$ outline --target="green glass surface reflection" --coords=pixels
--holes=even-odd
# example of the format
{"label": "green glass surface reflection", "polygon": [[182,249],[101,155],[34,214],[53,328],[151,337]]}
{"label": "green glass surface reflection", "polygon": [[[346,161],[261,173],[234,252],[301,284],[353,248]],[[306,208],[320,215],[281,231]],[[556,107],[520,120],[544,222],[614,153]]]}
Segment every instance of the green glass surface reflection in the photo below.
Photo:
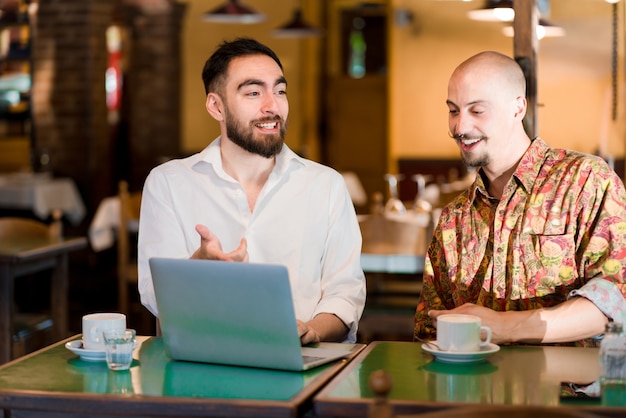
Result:
{"label": "green glass surface reflection", "polygon": [[304,388],[305,384],[322,371],[326,367],[322,367],[306,372],[292,372],[241,367],[215,365],[171,360],[165,353],[161,339],[151,339],[142,345],[140,352],[142,387],[147,394],[170,396],[199,397],[230,399],[287,400],[291,398]]}
{"label": "green glass surface reflection", "polygon": [[60,344],[0,368],[0,389],[74,393],[89,393],[131,395],[197,397],[228,399],[287,400],[292,398],[308,384],[326,370],[329,365],[322,366],[306,372],[292,372],[174,361],[166,355],[161,338],[149,338],[143,342],[128,371],[109,371],[105,361],[87,361],[83,360]]}
{"label": "green glass surface reflection", "polygon": [[419,343],[403,342],[377,342],[364,360],[349,367],[340,380],[331,384],[327,397],[332,398],[355,399],[375,397],[369,386],[369,378],[374,371],[381,369],[389,373],[393,383],[388,399],[424,402],[453,402],[471,404],[500,404],[553,406],[560,404],[559,392],[561,381],[590,381],[598,378],[598,358],[597,349],[568,347],[505,346],[482,361],[467,363],[447,363],[436,360],[432,355],[423,351]]}

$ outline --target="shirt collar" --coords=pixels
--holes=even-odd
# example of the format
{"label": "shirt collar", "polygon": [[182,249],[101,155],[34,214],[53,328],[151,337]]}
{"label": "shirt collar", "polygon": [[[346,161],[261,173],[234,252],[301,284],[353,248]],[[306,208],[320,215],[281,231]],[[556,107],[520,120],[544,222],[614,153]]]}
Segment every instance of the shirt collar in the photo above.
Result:
{"label": "shirt collar", "polygon": [[[221,136],[219,136],[200,152],[199,161],[195,164],[202,164],[206,163],[213,167],[214,170],[219,176],[231,178],[224,172],[220,150]],[[294,152],[285,144],[284,144],[279,154],[276,155],[276,162],[273,170],[272,171],[272,175],[282,176],[291,166],[296,167],[305,165],[305,160]]]}
{"label": "shirt collar", "polygon": [[[516,180],[527,192],[531,190],[546,155],[550,148],[539,136],[532,140],[530,145],[522,157],[513,175]],[[483,178],[484,173],[481,167],[477,174],[476,179],[469,191],[469,198],[470,202],[474,201],[477,191],[487,197],[489,196],[486,190],[485,183]]]}

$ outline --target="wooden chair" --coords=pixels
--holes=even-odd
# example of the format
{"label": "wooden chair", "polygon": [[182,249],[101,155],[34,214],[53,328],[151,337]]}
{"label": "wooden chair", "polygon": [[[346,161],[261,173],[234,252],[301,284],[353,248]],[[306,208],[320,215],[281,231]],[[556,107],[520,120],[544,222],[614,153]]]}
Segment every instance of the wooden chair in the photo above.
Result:
{"label": "wooden chair", "polygon": [[62,216],[61,211],[55,210],[52,214],[52,222],[49,224],[32,219],[16,217],[4,217],[0,218],[0,238],[40,238],[54,240],[59,240],[62,236]]}
{"label": "wooden chair", "polygon": [[141,201],[141,192],[129,192],[127,182],[123,180],[118,183],[118,194],[120,205],[120,214],[117,241],[117,262],[118,284],[118,300],[119,310],[128,315],[131,311],[129,287],[137,288],[138,278],[136,251],[136,238],[137,234]]}
{"label": "wooden chair", "polygon": [[[13,358],[19,357],[53,343],[52,332],[53,324],[50,316],[44,313],[22,312],[17,312],[14,317],[13,326]],[[0,239],[38,239],[54,241],[62,239],[62,212],[56,209],[52,214],[52,222],[49,224],[32,219],[16,217],[0,217]]]}

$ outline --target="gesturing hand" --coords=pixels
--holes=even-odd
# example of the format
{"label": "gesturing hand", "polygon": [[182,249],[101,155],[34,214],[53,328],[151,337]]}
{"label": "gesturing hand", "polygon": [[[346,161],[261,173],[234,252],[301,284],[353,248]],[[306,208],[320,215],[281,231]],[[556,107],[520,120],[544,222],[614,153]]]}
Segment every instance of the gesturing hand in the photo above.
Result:
{"label": "gesturing hand", "polygon": [[245,238],[242,239],[238,248],[228,253],[223,252],[221,243],[217,236],[210,231],[205,225],[199,224],[195,228],[200,236],[200,246],[191,257],[193,259],[207,259],[229,261],[234,261],[247,262],[249,258],[247,251],[247,242]]}

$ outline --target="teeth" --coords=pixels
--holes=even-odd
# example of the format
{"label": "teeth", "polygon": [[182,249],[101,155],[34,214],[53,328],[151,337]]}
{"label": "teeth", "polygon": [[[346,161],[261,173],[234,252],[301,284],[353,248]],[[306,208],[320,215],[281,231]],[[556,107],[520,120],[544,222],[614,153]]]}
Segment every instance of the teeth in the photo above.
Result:
{"label": "teeth", "polygon": [[276,122],[271,122],[273,123],[261,123],[256,125],[259,126],[259,127],[268,129],[275,128],[276,126]]}
{"label": "teeth", "polygon": [[464,145],[472,145],[480,141],[480,138],[475,138],[477,139],[472,139],[464,140],[462,141]]}

